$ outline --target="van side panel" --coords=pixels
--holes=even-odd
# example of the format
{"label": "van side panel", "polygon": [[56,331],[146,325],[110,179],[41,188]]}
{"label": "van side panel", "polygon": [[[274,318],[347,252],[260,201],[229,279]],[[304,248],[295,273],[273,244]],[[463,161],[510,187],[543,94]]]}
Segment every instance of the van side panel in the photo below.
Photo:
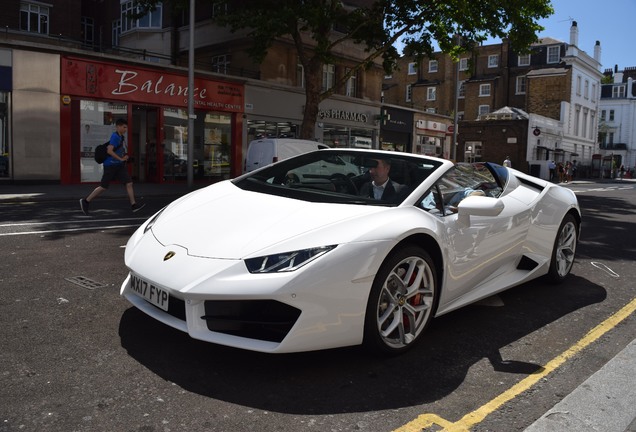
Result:
{"label": "van side panel", "polygon": [[279,161],[304,153],[311,151],[318,150],[320,143],[307,140],[280,138],[282,139],[261,139],[250,142],[247,153],[246,164],[246,171],[249,172],[270,164],[275,161]]}

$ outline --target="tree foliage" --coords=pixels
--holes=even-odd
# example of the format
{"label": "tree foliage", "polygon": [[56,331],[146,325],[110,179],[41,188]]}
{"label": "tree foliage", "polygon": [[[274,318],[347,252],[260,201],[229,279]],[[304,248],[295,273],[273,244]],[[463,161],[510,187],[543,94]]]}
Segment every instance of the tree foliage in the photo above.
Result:
{"label": "tree foliage", "polygon": [[[400,55],[395,45],[399,41],[404,44],[404,52],[416,59],[432,54],[436,45],[454,58],[489,38],[508,38],[514,51],[525,52],[537,38],[537,33],[543,29],[537,22],[551,15],[553,11],[549,0],[209,0],[214,6],[216,23],[235,31],[246,31],[253,44],[249,53],[256,62],[262,61],[273,43],[281,38],[291,38],[304,69],[306,88],[306,101],[301,136],[312,139],[320,102],[333,94],[335,88],[342,88],[351,75],[380,62],[387,74],[392,72]],[[347,74],[340,76],[333,87],[322,91],[322,65],[337,63],[343,45],[352,41],[365,47],[365,56]],[[148,8],[156,0],[144,0],[139,4]],[[188,1],[180,0],[182,6]]]}

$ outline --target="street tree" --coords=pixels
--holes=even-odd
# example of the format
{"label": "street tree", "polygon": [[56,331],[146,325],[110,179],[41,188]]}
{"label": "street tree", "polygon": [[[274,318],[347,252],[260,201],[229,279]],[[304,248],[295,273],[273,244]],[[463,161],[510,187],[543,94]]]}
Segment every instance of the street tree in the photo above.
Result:
{"label": "street tree", "polygon": [[[401,54],[395,46],[398,42],[404,47],[403,52],[417,60],[432,54],[435,47],[457,59],[459,55],[489,38],[507,38],[514,50],[521,53],[526,51],[532,43],[537,41],[537,33],[544,29],[537,21],[551,15],[553,11],[549,0],[207,0],[213,3],[215,24],[237,31],[245,32],[252,42],[249,53],[256,63],[262,62],[273,43],[282,38],[291,38],[303,69],[306,101],[300,134],[302,138],[312,139],[321,101],[330,97],[337,88],[343,88],[347,81],[359,71],[381,64],[386,74],[392,73]],[[336,63],[344,45],[351,42],[364,46],[364,56],[329,88],[322,88],[322,66]],[[141,0],[138,4],[143,8],[152,8],[157,0]],[[187,7],[187,0],[173,0],[183,7]]]}

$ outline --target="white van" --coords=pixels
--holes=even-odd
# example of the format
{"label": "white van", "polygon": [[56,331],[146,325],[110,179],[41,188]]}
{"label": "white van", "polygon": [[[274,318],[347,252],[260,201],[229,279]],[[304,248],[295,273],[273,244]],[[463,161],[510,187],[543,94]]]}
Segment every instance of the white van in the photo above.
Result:
{"label": "white van", "polygon": [[245,168],[246,172],[249,172],[272,163],[289,158],[293,156],[323,148],[329,148],[325,145],[314,141],[288,138],[265,138],[251,141],[248,147]]}

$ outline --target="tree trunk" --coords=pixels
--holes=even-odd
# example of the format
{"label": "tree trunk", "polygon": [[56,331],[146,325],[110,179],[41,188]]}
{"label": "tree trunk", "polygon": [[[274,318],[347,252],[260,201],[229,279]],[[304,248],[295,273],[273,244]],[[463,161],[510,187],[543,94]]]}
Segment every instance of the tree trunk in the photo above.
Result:
{"label": "tree trunk", "polygon": [[308,66],[304,68],[305,72],[305,79],[306,87],[305,96],[306,96],[303,114],[303,119],[300,132],[300,139],[316,140],[315,132],[316,122],[318,117],[319,105],[322,100],[321,96],[322,90],[322,68],[319,63],[312,61]]}

